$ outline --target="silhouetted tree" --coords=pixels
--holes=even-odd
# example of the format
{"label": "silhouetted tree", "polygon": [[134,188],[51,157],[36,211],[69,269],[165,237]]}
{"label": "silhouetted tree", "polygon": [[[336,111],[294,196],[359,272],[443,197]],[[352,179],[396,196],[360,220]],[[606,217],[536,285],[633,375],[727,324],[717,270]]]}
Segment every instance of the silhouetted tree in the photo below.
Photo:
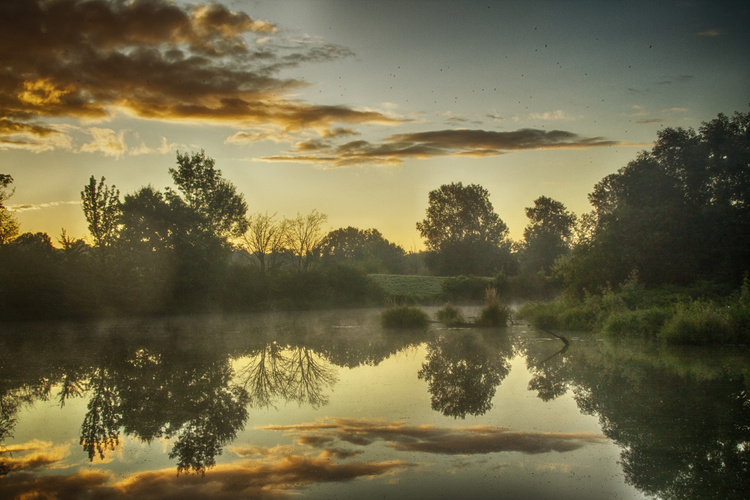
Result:
{"label": "silhouetted tree", "polygon": [[398,273],[403,270],[405,252],[403,248],[385,239],[379,231],[375,229],[362,230],[350,226],[346,228],[340,228],[328,233],[321,243],[320,248],[321,259],[324,265],[348,263],[357,264],[370,273],[386,272],[393,273]]}
{"label": "silhouetted tree", "polygon": [[489,192],[478,184],[464,185],[459,182],[445,185],[429,193],[429,205],[426,212],[426,218],[417,224],[417,228],[426,240],[427,249],[432,253],[432,257],[428,262],[433,271],[447,275],[468,274],[484,275],[494,274],[510,264],[510,243],[507,239],[508,228],[495,212],[489,198]]}
{"label": "silhouetted tree", "polygon": [[523,267],[527,271],[534,272],[541,270],[548,272],[558,257],[566,255],[570,248],[576,217],[560,202],[545,196],[541,196],[534,201],[534,206],[525,208],[529,223],[524,230],[524,242],[522,252]]}
{"label": "silhouetted tree", "polygon": [[168,188],[166,197],[174,207],[177,198],[181,198],[193,217],[194,229],[219,238],[225,238],[229,236],[240,236],[246,232],[248,225],[246,218],[247,205],[242,194],[237,193],[236,188],[232,183],[224,179],[220,170],[215,168],[215,161],[202,151],[200,153],[184,154],[177,153],[177,168],[170,168],[169,172],[181,196]]}
{"label": "silhouetted tree", "polygon": [[274,269],[280,256],[284,250],[284,244],[287,239],[288,226],[285,221],[275,221],[276,214],[270,215],[267,213],[257,213],[248,219],[248,230],[243,236],[244,246],[259,262],[261,274],[265,276],[267,272]]}
{"label": "silhouetted tree", "polygon": [[119,191],[114,184],[111,188],[106,186],[104,176],[98,183],[93,174],[81,194],[82,206],[88,225],[89,231],[93,238],[95,247],[102,249],[111,246],[116,237],[120,213]]}
{"label": "silhouetted tree", "polygon": [[286,239],[285,246],[291,253],[295,267],[299,273],[308,269],[311,263],[318,256],[317,253],[324,236],[322,229],[328,218],[327,214],[321,214],[317,210],[313,210],[310,214],[304,216],[298,213],[296,218],[286,220]]}

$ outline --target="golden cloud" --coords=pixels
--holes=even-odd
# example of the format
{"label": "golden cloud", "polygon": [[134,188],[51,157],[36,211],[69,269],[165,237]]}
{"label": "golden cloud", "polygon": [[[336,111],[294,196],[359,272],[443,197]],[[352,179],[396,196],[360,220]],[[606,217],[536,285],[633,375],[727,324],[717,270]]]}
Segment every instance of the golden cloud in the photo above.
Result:
{"label": "golden cloud", "polygon": [[[55,132],[54,127],[39,124],[54,118],[105,119],[120,111],[140,118],[226,124],[293,131],[309,128],[327,129],[336,123],[393,123],[393,119],[372,111],[361,111],[342,106],[311,105],[291,99],[290,92],[306,85],[301,80],[276,77],[277,71],[304,63],[332,60],[352,55],[346,48],[313,40],[284,40],[275,44],[266,40],[279,32],[272,23],[253,19],[244,13],[234,12],[217,3],[183,8],[167,0],[136,0],[129,2],[102,0],[7,0],[0,7],[0,67],[4,68],[0,84],[0,148],[16,147],[30,149],[42,147],[40,138]],[[107,147],[91,146],[92,150],[112,154],[111,143]],[[254,37],[265,44],[247,44]],[[48,148],[56,145],[47,139]]]}
{"label": "golden cloud", "polygon": [[110,474],[99,472],[82,472],[71,475],[41,476],[29,473],[11,473],[3,479],[2,492],[10,498],[85,498],[100,499],[139,498],[144,500],[157,499],[206,499],[219,500],[241,498],[280,498],[314,484],[351,481],[360,478],[369,478],[397,472],[414,464],[398,461],[336,463],[333,459],[338,457],[334,453],[324,452],[316,457],[288,454],[276,456],[272,453],[260,453],[270,458],[258,460],[242,460],[233,464],[216,466],[204,475],[176,475],[173,469],[136,473],[116,482]]}

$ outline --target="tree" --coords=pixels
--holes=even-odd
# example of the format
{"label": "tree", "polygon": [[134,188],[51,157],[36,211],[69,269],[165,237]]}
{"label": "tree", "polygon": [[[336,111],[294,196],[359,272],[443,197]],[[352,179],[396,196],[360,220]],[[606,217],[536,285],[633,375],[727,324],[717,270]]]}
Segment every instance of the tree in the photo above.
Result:
{"label": "tree", "polygon": [[285,223],[287,227],[286,236],[286,247],[291,253],[296,268],[299,273],[308,269],[311,263],[316,256],[316,252],[324,237],[322,230],[323,223],[327,222],[328,216],[320,213],[314,209],[309,215],[303,216],[298,213],[296,219],[287,219]]}
{"label": "tree", "polygon": [[[230,236],[238,237],[246,232],[248,223],[245,217],[248,208],[243,195],[238,193],[234,185],[223,178],[220,170],[215,168],[215,161],[203,152],[183,155],[177,152],[177,168],[170,168],[169,171],[177,188],[182,195],[181,199],[194,217],[194,229],[209,235],[224,239]],[[176,198],[180,198],[176,193],[168,189],[167,193],[170,204],[176,205]]]}
{"label": "tree", "polygon": [[545,196],[541,196],[534,201],[534,206],[525,208],[529,223],[524,230],[523,258],[525,270],[534,272],[540,269],[548,273],[556,259],[569,251],[575,223],[577,217],[567,210],[564,204],[560,202]]}
{"label": "tree", "polygon": [[104,176],[98,183],[93,174],[81,194],[83,209],[88,224],[88,228],[94,240],[95,247],[104,248],[111,246],[116,237],[120,212],[119,192],[114,185],[110,188],[106,186]]}
{"label": "tree", "polygon": [[691,129],[669,128],[660,131],[654,147],[595,185],[589,199],[594,209],[592,214],[583,218],[586,228],[580,231],[581,236],[573,251],[571,260],[559,269],[570,285],[577,289],[602,287],[607,283],[621,283],[635,270],[645,286],[664,284],[688,284],[700,279],[738,285],[750,268],[750,137],[750,113],[736,113],[732,118],[722,115],[700,127],[698,132]]}
{"label": "tree", "polygon": [[265,275],[268,270],[273,268],[277,258],[283,250],[283,245],[286,239],[286,235],[288,226],[284,221],[275,221],[276,214],[270,215],[267,213],[257,213],[248,219],[248,230],[243,236],[245,247],[251,254],[257,258],[260,265],[261,274]]}
{"label": "tree", "polygon": [[489,274],[499,271],[508,264],[508,258],[510,254],[510,244],[507,238],[508,228],[496,213],[489,199],[489,192],[478,184],[470,184],[466,186],[459,182],[445,185],[429,193],[429,205],[426,211],[426,218],[416,225],[422,237],[426,239],[426,245],[433,257],[428,263],[433,270],[443,274]]}
{"label": "tree", "polygon": [[372,273],[383,272],[397,273],[403,270],[405,252],[403,248],[385,239],[379,231],[375,229],[362,230],[351,226],[346,228],[340,228],[328,233],[323,240],[320,246],[321,259],[325,265],[340,263],[353,263],[361,266],[367,271]]}
{"label": "tree", "polygon": [[18,233],[19,229],[19,225],[13,213],[5,207],[4,202],[12,196],[14,190],[7,191],[8,186],[14,181],[11,176],[7,174],[0,174],[0,246],[12,240]]}

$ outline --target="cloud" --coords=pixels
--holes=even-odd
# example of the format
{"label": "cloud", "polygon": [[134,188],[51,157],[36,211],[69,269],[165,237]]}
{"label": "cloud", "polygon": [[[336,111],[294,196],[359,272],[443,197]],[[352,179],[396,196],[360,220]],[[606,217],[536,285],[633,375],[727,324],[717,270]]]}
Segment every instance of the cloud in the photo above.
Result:
{"label": "cloud", "polygon": [[84,471],[70,475],[41,476],[29,473],[11,473],[3,478],[3,493],[12,498],[85,498],[100,499],[138,498],[143,500],[158,499],[211,499],[219,500],[241,498],[289,498],[296,492],[314,484],[344,482],[396,473],[415,464],[399,461],[367,461],[339,463],[334,459],[342,457],[327,451],[312,457],[289,453],[281,446],[260,453],[262,459],[248,460],[242,459],[232,464],[218,465],[204,475],[176,475],[173,469],[150,471],[132,474],[118,481],[111,474]]}
{"label": "cloud", "polygon": [[569,120],[576,119],[569,116],[562,110],[559,109],[552,112],[537,113],[533,113],[529,116],[533,119],[536,119],[548,121]]}
{"label": "cloud", "polygon": [[587,445],[606,441],[606,437],[600,434],[586,433],[545,433],[513,432],[506,428],[485,426],[448,428],[425,425],[421,426],[408,426],[401,422],[387,422],[376,420],[338,418],[318,423],[286,426],[269,426],[264,429],[298,434],[298,442],[320,447],[325,447],[330,444],[333,437],[345,442],[360,446],[366,446],[378,441],[384,441],[388,447],[398,451],[431,453],[453,455],[468,455],[507,452],[516,452],[531,454],[574,451]]}
{"label": "cloud", "polygon": [[[281,37],[276,26],[230,10],[217,3],[184,8],[166,0],[115,2],[104,0],[69,0],[50,2],[43,0],[7,0],[0,8],[0,67],[6,68],[0,81],[0,147],[45,150],[61,146],[59,135],[57,142],[51,140],[57,130],[47,122],[62,118],[101,120],[123,113],[146,119],[224,124],[295,131],[310,128],[330,128],[332,124],[391,123],[395,120],[380,113],[341,106],[307,104],[291,98],[291,92],[308,84],[299,79],[278,77],[279,70],[301,64],[334,60],[353,55],[349,49],[310,38],[292,40]],[[117,156],[117,140],[103,143],[96,138],[83,149]],[[264,40],[263,44],[247,43],[253,39]]]}
{"label": "cloud", "polygon": [[[50,442],[34,440],[27,443],[10,445],[0,450],[0,461],[11,473],[16,473],[54,467],[59,462],[69,455],[70,451],[67,446],[55,446]],[[23,455],[19,457],[13,455]]]}
{"label": "cloud", "polygon": [[725,32],[725,30],[721,28],[715,28],[707,30],[698,33],[698,36],[711,37],[715,37],[722,36]]}
{"label": "cloud", "polygon": [[107,129],[92,127],[89,132],[93,138],[92,141],[81,146],[80,151],[85,152],[100,152],[107,156],[120,157],[126,152],[127,148],[124,137],[125,133],[123,130],[118,133],[111,129]]}
{"label": "cloud", "polygon": [[507,132],[502,132],[471,129],[456,129],[391,135],[378,145],[362,140],[353,141],[336,146],[328,142],[307,143],[299,144],[296,149],[286,154],[260,158],[264,161],[286,161],[323,163],[330,167],[341,167],[357,165],[397,165],[407,158],[427,159],[432,157],[451,156],[483,157],[500,155],[512,151],[535,149],[580,149],[629,144],[605,139],[601,137],[585,138],[571,132],[556,130],[549,131],[528,128]]}
{"label": "cloud", "polygon": [[70,205],[81,205],[80,199],[75,201],[63,201],[51,202],[36,204],[10,205],[7,208],[12,211],[19,212],[40,210],[49,208],[53,208],[61,206]]}

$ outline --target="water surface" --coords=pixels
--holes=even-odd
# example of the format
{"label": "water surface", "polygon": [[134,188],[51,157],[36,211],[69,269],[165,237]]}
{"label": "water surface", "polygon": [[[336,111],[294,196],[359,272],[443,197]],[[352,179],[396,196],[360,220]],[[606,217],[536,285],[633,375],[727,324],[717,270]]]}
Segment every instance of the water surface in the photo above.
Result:
{"label": "water surface", "polygon": [[89,324],[38,324],[4,328],[0,358],[0,493],[1,497],[118,498],[518,498],[590,499],[683,498],[742,498],[749,485],[750,404],[748,400],[748,355],[743,349],[666,350],[650,344],[612,342],[576,335],[569,346],[524,324],[501,329],[449,329],[435,323],[424,331],[387,331],[380,328],[376,309],[219,317],[188,317]]}

